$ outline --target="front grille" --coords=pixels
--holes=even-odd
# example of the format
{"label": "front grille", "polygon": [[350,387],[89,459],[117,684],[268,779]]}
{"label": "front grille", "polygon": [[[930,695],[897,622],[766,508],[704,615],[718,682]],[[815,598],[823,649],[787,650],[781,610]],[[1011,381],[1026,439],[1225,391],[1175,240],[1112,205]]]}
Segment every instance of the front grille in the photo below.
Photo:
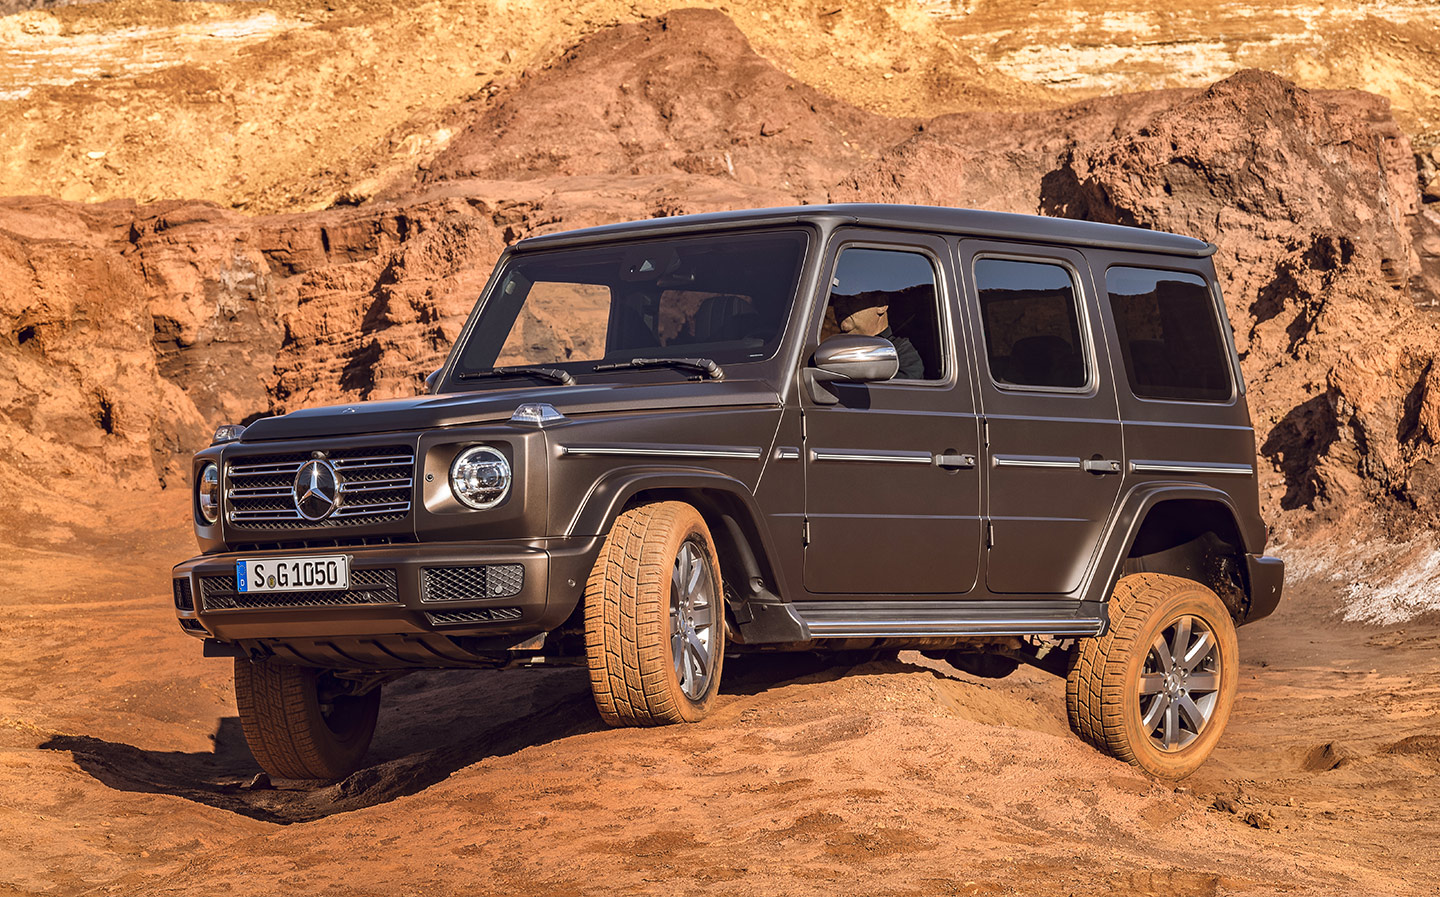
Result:
{"label": "front grille", "polygon": [[180,578],[172,580],[175,608],[180,611],[193,612],[194,606],[190,581],[188,577]]}
{"label": "front grille", "polygon": [[404,520],[411,509],[415,472],[414,448],[402,445],[356,448],[336,448],[323,453],[338,475],[341,501],[337,509],[323,520],[311,521],[301,515],[296,504],[294,477],[313,455],[305,452],[239,457],[226,463],[226,498],[227,520],[232,527],[272,530],[379,524]]}
{"label": "front grille", "polygon": [[402,533],[339,538],[326,537],[320,538],[299,538],[282,541],[232,543],[229,549],[235,552],[247,552],[252,553],[290,551],[314,549],[360,547],[377,545],[412,544],[421,541],[413,534]]}
{"label": "front grille", "polygon": [[507,622],[519,620],[522,616],[522,609],[511,607],[485,608],[448,612],[427,612],[426,616],[433,625],[446,625]]}
{"label": "front grille", "polygon": [[391,569],[362,569],[350,571],[350,590],[238,593],[236,577],[232,574],[200,577],[201,601],[205,611],[242,610],[283,608],[370,605],[391,605],[400,603],[395,570]]}
{"label": "front grille", "polygon": [[524,582],[524,567],[518,564],[428,568],[423,571],[422,600],[426,602],[456,601],[511,597],[520,593]]}

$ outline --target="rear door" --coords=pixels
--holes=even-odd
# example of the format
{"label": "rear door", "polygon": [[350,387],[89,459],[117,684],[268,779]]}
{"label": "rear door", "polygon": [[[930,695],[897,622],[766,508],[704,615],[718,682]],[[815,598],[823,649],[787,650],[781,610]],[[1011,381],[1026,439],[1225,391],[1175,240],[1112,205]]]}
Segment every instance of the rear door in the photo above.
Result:
{"label": "rear door", "polygon": [[1093,338],[1101,322],[1096,290],[1084,257],[1074,250],[962,239],[959,252],[968,314],[977,345],[975,362],[985,434],[987,538],[986,584],[993,593],[1065,594],[1077,590],[1094,555],[1123,480],[1124,454],[1115,390],[1105,341]]}
{"label": "rear door", "polygon": [[808,592],[835,596],[950,595],[969,592],[977,582],[980,546],[978,430],[969,366],[957,364],[952,253],[946,242],[933,237],[844,228],[833,237],[826,264],[828,292],[819,305],[825,317],[812,323],[809,351],[841,325],[831,308],[885,308],[887,332],[900,350],[903,376],[881,383],[828,385],[839,400],[836,404],[816,403],[806,394],[803,405],[806,532],[803,581]]}

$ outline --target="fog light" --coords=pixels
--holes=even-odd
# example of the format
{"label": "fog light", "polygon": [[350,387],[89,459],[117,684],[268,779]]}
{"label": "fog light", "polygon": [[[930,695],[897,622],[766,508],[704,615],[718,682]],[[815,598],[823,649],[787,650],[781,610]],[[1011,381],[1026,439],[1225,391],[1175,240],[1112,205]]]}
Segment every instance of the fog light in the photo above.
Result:
{"label": "fog light", "polygon": [[479,510],[483,510],[495,507],[507,496],[511,486],[512,474],[510,465],[502,453],[490,446],[476,446],[465,450],[456,458],[451,467],[449,477],[450,488],[457,499],[467,506]]}
{"label": "fog light", "polygon": [[200,513],[205,521],[210,524],[214,524],[219,520],[220,497],[218,466],[213,463],[205,463],[197,480],[197,503]]}

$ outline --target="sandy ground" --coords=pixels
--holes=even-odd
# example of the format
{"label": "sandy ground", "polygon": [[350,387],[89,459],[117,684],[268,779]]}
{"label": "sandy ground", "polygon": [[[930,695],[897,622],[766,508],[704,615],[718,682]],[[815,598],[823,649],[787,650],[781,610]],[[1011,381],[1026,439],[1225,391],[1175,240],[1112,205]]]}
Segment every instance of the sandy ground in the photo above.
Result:
{"label": "sandy ground", "polygon": [[1435,728],[1440,675],[1440,626],[1433,620],[1380,628],[1339,622],[1324,581],[1294,585],[1280,614],[1240,633],[1245,664],[1236,716],[1211,763],[1179,787],[1161,785],[1083,745],[1065,730],[1062,682],[1033,670],[989,682],[907,652],[895,663],[840,668],[806,658],[745,659],[730,664],[717,712],[703,724],[654,730],[608,730],[598,721],[580,669],[421,673],[390,686],[369,767],[327,789],[251,786],[257,772],[235,718],[228,661],[201,659],[199,642],[180,633],[169,606],[168,566],[193,552],[180,494],[126,496],[113,507],[136,528],[4,552],[0,575],[9,584],[0,608],[0,894],[298,893],[336,895],[713,893],[718,894],[1435,894],[1440,887],[1432,856],[1440,843],[1440,740]]}

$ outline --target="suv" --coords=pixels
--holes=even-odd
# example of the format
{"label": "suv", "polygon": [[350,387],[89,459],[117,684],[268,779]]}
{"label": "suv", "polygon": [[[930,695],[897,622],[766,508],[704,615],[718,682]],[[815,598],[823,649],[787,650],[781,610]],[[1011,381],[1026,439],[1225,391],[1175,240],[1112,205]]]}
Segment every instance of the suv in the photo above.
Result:
{"label": "suv", "polygon": [[980,676],[1003,676],[1024,662],[1065,676],[1070,725],[1084,740],[1161,778],[1189,775],[1216,745],[1238,689],[1237,626],[1271,614],[1281,595],[1283,563],[1264,554],[1251,427],[1241,374],[1207,244],[1184,236],[1068,220],[932,207],[833,205],[686,216],[531,237],[504,253],[451,353],[419,397],[303,410],[217,430],[215,443],[195,456],[193,516],[202,554],[174,568],[174,600],[180,623],[213,656],[234,657],[237,710],[256,760],[275,777],[332,780],[359,768],[374,730],[382,685],[412,669],[567,663],[587,665],[598,711],[613,726],[699,721],[714,702],[726,656],[746,652],[919,650]]}

